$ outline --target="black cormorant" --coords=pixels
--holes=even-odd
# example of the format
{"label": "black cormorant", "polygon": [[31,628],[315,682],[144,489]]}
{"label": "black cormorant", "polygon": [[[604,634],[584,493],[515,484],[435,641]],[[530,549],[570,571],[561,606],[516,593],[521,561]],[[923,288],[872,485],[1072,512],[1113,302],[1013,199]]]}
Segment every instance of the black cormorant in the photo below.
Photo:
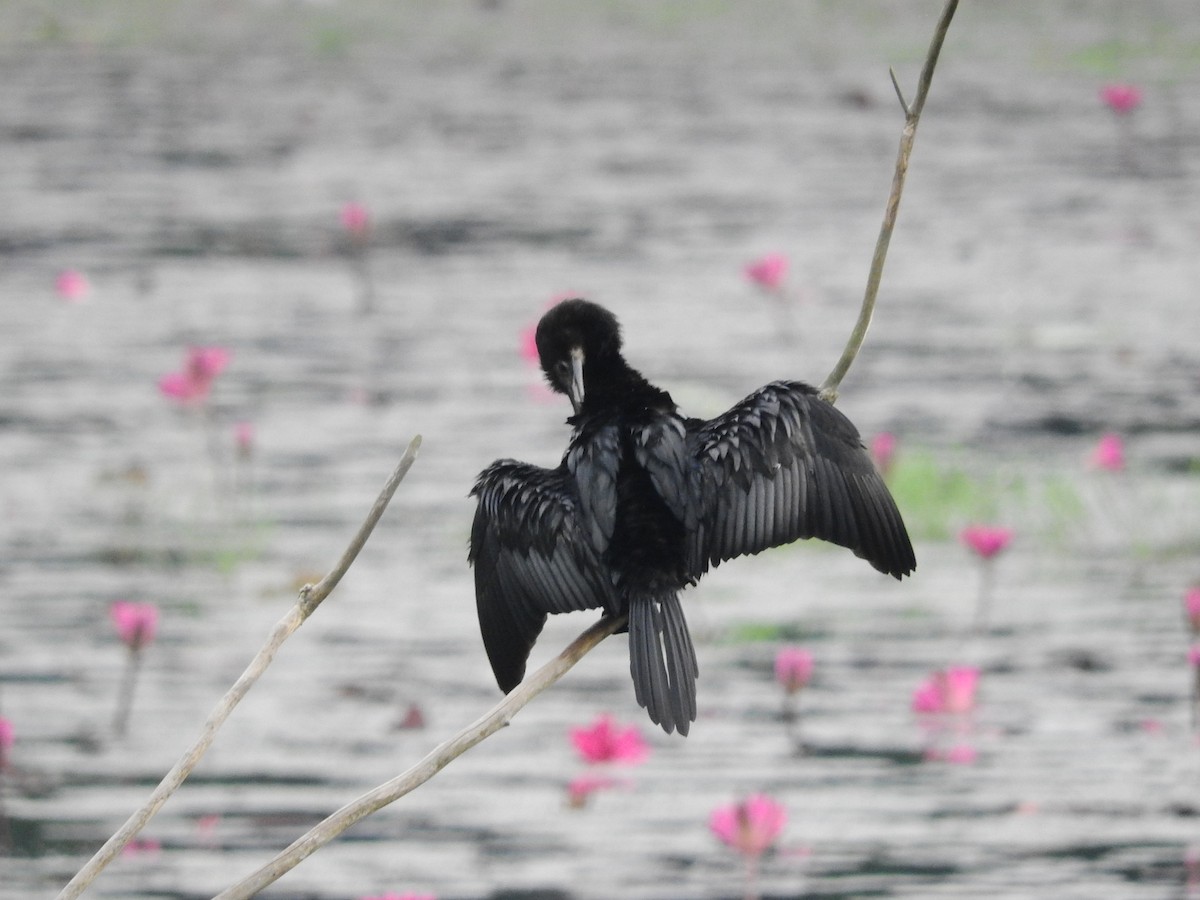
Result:
{"label": "black cormorant", "polygon": [[696,658],[678,594],[719,562],[804,538],[819,538],[848,548],[877,569],[898,578],[915,570],[915,556],[902,518],[852,423],[806,383],[774,381],[708,422],[681,415],[668,393],[652,385],[623,359],[618,320],[605,308],[579,298],[560,302],[543,316],[535,333],[540,362],[552,388],[570,398],[574,410],[571,441],[558,468],[549,469],[511,460],[498,460],[481,473],[471,493],[478,498],[468,557],[474,566],[478,615],[484,644],[500,689],[509,693],[524,677],[527,658],[549,614],[596,608],[612,615],[626,613],[635,696],[656,724],[685,735],[696,716]]}

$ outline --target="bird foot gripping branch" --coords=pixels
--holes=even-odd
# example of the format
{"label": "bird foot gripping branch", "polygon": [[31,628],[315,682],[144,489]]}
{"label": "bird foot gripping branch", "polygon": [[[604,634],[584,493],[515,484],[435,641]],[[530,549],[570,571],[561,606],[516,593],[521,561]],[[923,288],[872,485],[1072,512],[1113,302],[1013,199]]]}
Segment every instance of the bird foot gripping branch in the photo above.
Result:
{"label": "bird foot gripping branch", "polygon": [[618,320],[603,307],[578,298],[559,303],[540,320],[536,336],[540,362],[552,389],[569,396],[574,410],[571,441],[558,468],[550,469],[502,459],[481,473],[472,492],[478,499],[468,559],[474,564],[478,614],[485,647],[500,688],[508,693],[523,679],[527,658],[549,614],[597,608],[611,615],[627,614],[632,676],[637,700],[666,732],[687,733],[696,716],[697,660],[678,593],[723,561],[804,538],[819,538],[848,548],[882,572],[898,578],[915,570],[915,557],[902,518],[852,423],[808,385],[790,381],[771,382],[711,421],[682,416],[668,393],[652,385],[623,358]]}

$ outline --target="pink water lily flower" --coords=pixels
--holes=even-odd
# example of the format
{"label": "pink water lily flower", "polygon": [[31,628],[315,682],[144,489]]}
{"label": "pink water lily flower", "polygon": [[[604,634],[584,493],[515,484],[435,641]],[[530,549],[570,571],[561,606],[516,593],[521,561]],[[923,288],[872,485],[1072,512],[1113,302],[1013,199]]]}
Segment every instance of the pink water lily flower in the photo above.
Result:
{"label": "pink water lily flower", "polygon": [[161,850],[161,843],[158,839],[150,838],[134,838],[127,843],[121,850],[121,855],[127,857],[158,854]]}
{"label": "pink water lily flower", "polygon": [[746,857],[757,858],[776,843],[786,823],[786,811],[782,804],[763,794],[754,794],[736,803],[715,809],[710,816],[709,827],[713,834],[724,843]]}
{"label": "pink water lily flower", "polygon": [[1185,610],[1191,630],[1195,633],[1200,633],[1200,585],[1189,589],[1186,594],[1184,600],[1184,604]]}
{"label": "pink water lily flower", "polygon": [[912,707],[915,712],[938,714],[964,714],[969,712],[975,707],[975,698],[981,670],[972,666],[952,666],[934,673],[917,687],[913,694]]}
{"label": "pink water lily flower", "polygon": [[186,371],[192,378],[211,382],[227,367],[231,359],[231,354],[229,350],[220,346],[195,346],[189,348],[186,365]]}
{"label": "pink water lily flower", "polygon": [[598,717],[590,728],[571,728],[569,734],[572,743],[585,762],[592,764],[612,762],[631,765],[641,763],[649,755],[649,748],[636,725],[622,728],[616,726],[612,717],[606,714]]}
{"label": "pink water lily flower", "polygon": [[1128,84],[1110,84],[1102,87],[1100,91],[1100,97],[1103,103],[1111,110],[1118,115],[1127,115],[1137,108],[1141,104],[1143,93],[1138,87]]}
{"label": "pink water lily flower", "polygon": [[780,253],[770,253],[744,266],[744,272],[747,278],[760,287],[771,292],[777,292],[781,289],[788,270],[789,264],[788,258]]}
{"label": "pink water lily flower", "polygon": [[[519,344],[519,351],[522,359],[536,366],[540,366],[540,358],[536,342],[536,335],[538,320],[534,320],[521,329],[518,336]],[[543,313],[564,300],[578,297],[579,293],[567,291],[554,294],[548,302],[543,306]]]}
{"label": "pink water lily flower", "polygon": [[78,303],[86,299],[90,292],[90,285],[85,275],[76,269],[66,269],[59,273],[55,280],[55,290],[59,297],[71,303]]}
{"label": "pink water lily flower", "polygon": [[185,364],[182,371],[169,373],[159,380],[159,390],[166,396],[181,403],[201,402],[207,399],[213,383],[229,364],[232,355],[228,349],[218,346],[198,346],[188,348]]}
{"label": "pink water lily flower", "polygon": [[775,678],[788,694],[795,694],[810,683],[814,668],[814,659],[812,653],[806,649],[798,647],[784,647],[777,652],[774,665]]}
{"label": "pink water lily flower", "polygon": [[1187,656],[1189,665],[1194,668],[1200,669],[1200,645],[1194,645],[1189,648]]}
{"label": "pink water lily flower", "polygon": [[933,676],[919,684],[913,693],[911,705],[914,712],[921,713],[938,713],[942,711],[942,694]]}
{"label": "pink water lily flower", "polygon": [[882,432],[875,435],[870,444],[869,451],[872,458],[880,472],[886,475],[891,471],[898,442],[896,436],[890,432]]}
{"label": "pink water lily flower", "polygon": [[1014,533],[1012,529],[1000,526],[978,525],[969,525],[960,532],[960,539],[982,559],[990,559],[994,557],[1006,548],[1012,540]]}
{"label": "pink water lily flower", "polygon": [[207,847],[215,849],[218,845],[218,833],[222,817],[218,814],[206,814],[197,818],[195,824],[195,833],[200,842]]}
{"label": "pink water lily flower", "polygon": [[519,338],[520,354],[523,359],[535,364],[539,363],[539,354],[536,343],[536,322],[527,326],[520,331]]}
{"label": "pink water lily flower", "polygon": [[10,720],[0,716],[0,770],[3,770],[7,764],[8,755],[15,742],[15,730]]}
{"label": "pink water lily flower", "polygon": [[426,727],[426,717],[420,704],[412,701],[406,709],[404,714],[396,724],[392,727],[396,730],[419,730]]}
{"label": "pink water lily flower", "polygon": [[353,237],[362,238],[370,228],[370,218],[368,210],[363,204],[351,201],[344,204],[341,210],[340,217],[343,228]]}
{"label": "pink water lily flower", "polygon": [[630,784],[609,776],[597,775],[582,775],[574,778],[569,782],[567,790],[567,804],[573,808],[581,808],[585,806],[592,794],[612,788]]}
{"label": "pink water lily flower", "polygon": [[178,402],[185,403],[200,399],[201,393],[200,387],[194,383],[183,373],[172,372],[161,377],[158,383],[159,391],[165,396]]}
{"label": "pink water lily flower", "polygon": [[243,420],[234,424],[234,440],[238,456],[244,459],[253,455],[256,433],[254,423]]}
{"label": "pink water lily flower", "polygon": [[960,765],[970,765],[976,762],[978,758],[978,752],[974,747],[968,744],[963,743],[954,745],[947,749],[930,748],[925,752],[924,757],[927,761],[937,761]]}
{"label": "pink water lily flower", "polygon": [[152,603],[138,603],[126,601],[116,601],[110,605],[110,614],[122,642],[132,650],[138,650],[152,642],[155,636],[158,622],[158,607]]}
{"label": "pink water lily flower", "polygon": [[1090,464],[1095,468],[1107,471],[1119,471],[1125,468],[1124,442],[1119,434],[1109,432],[1103,435],[1093,450],[1089,460]]}

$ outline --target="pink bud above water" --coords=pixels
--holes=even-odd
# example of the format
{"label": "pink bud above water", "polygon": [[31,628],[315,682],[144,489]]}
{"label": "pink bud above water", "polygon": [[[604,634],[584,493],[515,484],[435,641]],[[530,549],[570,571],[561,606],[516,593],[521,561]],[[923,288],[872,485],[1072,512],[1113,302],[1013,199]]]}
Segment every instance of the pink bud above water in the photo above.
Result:
{"label": "pink bud above water", "polygon": [[977,751],[972,745],[959,743],[946,749],[930,748],[925,751],[924,758],[928,761],[937,761],[960,765],[969,765],[975,763],[979,757]]}
{"label": "pink bud above water", "polygon": [[55,290],[59,297],[66,301],[73,303],[79,303],[86,299],[90,292],[90,285],[85,275],[80,271],[73,269],[66,269],[59,273],[55,280]]}
{"label": "pink bud above water", "polygon": [[592,726],[585,728],[573,728],[568,732],[571,742],[584,761],[590,764],[615,763],[632,765],[640,763],[649,755],[649,747],[636,725],[623,728],[617,726],[611,716],[606,714],[598,717]]}
{"label": "pink bud above water", "polygon": [[935,679],[931,677],[919,685],[914,691],[911,703],[913,711],[919,713],[941,713],[943,703],[942,694]]}
{"label": "pink bud above water", "polygon": [[809,650],[798,647],[784,647],[778,651],[774,662],[775,679],[788,694],[795,694],[810,683],[814,668],[814,658]]}
{"label": "pink bud above water", "polygon": [[158,384],[160,393],[172,400],[183,403],[189,402],[199,397],[196,385],[182,373],[172,372],[160,378]]}
{"label": "pink bud above water", "polygon": [[232,354],[227,348],[220,346],[193,346],[188,349],[186,365],[186,370],[190,377],[199,380],[210,382],[223,372],[230,362]]}
{"label": "pink bud above water", "polygon": [[1184,598],[1184,606],[1191,630],[1196,633],[1200,633],[1200,586],[1194,586],[1188,590]]}
{"label": "pink bud above water", "polygon": [[1012,540],[1014,533],[1012,529],[1000,526],[978,525],[969,525],[960,532],[960,539],[974,552],[983,559],[990,559],[994,557],[1006,548]]}
{"label": "pink bud above water", "polygon": [[1102,436],[1093,450],[1089,460],[1090,464],[1095,468],[1107,471],[1119,471],[1125,468],[1124,442],[1120,435],[1110,432]]}
{"label": "pink bud above water", "polygon": [[[536,336],[538,321],[532,321],[520,330],[518,338],[519,342],[519,351],[522,359],[535,365],[540,364],[540,357],[536,342]],[[560,292],[552,296],[543,308],[543,313],[565,300],[575,298],[580,295],[576,292]]]}
{"label": "pink bud above water", "polygon": [[15,730],[11,721],[4,717],[0,717],[0,771],[6,766],[8,755],[15,742]]}
{"label": "pink bud above water", "polygon": [[206,814],[196,818],[195,829],[196,835],[202,844],[209,847],[214,847],[217,843],[217,834],[221,821],[221,816],[217,814]]}
{"label": "pink bud above water", "polygon": [[536,343],[536,323],[528,326],[522,329],[519,335],[520,354],[522,358],[535,364],[539,362],[539,354]]}
{"label": "pink bud above water", "polygon": [[891,471],[898,442],[896,436],[890,432],[882,432],[875,435],[870,444],[869,451],[879,471],[885,475]]}
{"label": "pink bud above water", "polygon": [[110,605],[110,615],[122,642],[132,650],[138,650],[152,642],[156,633],[159,615],[157,606],[152,603],[138,603],[126,601],[116,601]]}
{"label": "pink bud above water", "polygon": [[945,753],[945,760],[952,764],[969,765],[975,763],[978,758],[977,750],[972,746],[968,744],[956,744],[948,749]]}
{"label": "pink bud above water", "polygon": [[340,217],[343,228],[353,237],[362,238],[370,228],[370,218],[368,210],[363,204],[351,201],[344,204],[341,210]]}
{"label": "pink bud above water", "polygon": [[409,704],[404,714],[394,727],[398,730],[418,730],[426,727],[426,717],[420,704],[414,702]]}
{"label": "pink bud above water", "polygon": [[744,856],[757,858],[776,843],[786,823],[786,811],[782,804],[763,794],[755,794],[733,804],[713,810],[709,820],[709,828],[717,838]]}
{"label": "pink bud above water", "polygon": [[157,855],[161,850],[161,842],[153,838],[134,838],[127,843],[121,850],[121,855],[125,857],[133,857],[147,855]]}
{"label": "pink bud above water", "polygon": [[207,399],[214,381],[229,365],[232,355],[228,349],[220,346],[195,346],[188,348],[183,371],[169,373],[161,378],[158,383],[159,390],[164,396],[183,404],[202,402]]}
{"label": "pink bud above water", "polygon": [[592,794],[619,786],[623,782],[609,776],[595,775],[590,774],[575,777],[569,782],[567,790],[567,802],[570,807],[578,809],[586,805]]}
{"label": "pink bud above water", "polygon": [[787,273],[789,265],[788,257],[780,253],[770,253],[748,264],[744,268],[745,275],[751,282],[768,291],[777,292],[781,289]]}
{"label": "pink bud above water", "polygon": [[912,708],[915,712],[937,714],[964,714],[973,711],[980,674],[980,669],[972,666],[952,666],[934,673],[918,686],[913,695]]}
{"label": "pink bud above water", "polygon": [[1102,87],[1100,91],[1100,97],[1103,103],[1113,112],[1118,115],[1127,115],[1137,108],[1141,103],[1143,95],[1141,89],[1133,85],[1127,84],[1110,84]]}
{"label": "pink bud above water", "polygon": [[253,423],[245,420],[236,423],[234,427],[234,439],[238,454],[241,458],[248,458],[253,455],[255,440],[255,427]]}

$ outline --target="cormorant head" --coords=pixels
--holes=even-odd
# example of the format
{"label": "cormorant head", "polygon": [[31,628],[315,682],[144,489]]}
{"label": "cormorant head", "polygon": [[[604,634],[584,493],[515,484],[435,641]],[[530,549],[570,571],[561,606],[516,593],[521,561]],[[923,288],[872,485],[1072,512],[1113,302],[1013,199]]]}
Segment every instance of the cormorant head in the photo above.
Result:
{"label": "cormorant head", "polygon": [[568,299],[557,304],[542,317],[536,330],[536,341],[541,366],[552,389],[568,396],[577,416],[582,408],[584,394],[584,361],[594,366],[620,359],[621,339],[617,318],[603,307],[582,299]]}

